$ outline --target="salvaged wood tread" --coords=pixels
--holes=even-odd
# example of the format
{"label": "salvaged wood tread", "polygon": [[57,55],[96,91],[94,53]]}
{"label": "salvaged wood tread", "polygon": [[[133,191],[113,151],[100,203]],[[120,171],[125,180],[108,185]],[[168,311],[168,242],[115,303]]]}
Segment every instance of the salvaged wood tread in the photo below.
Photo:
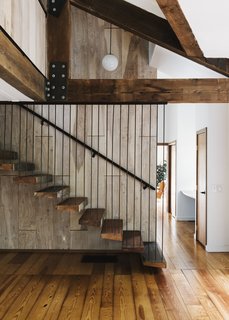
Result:
{"label": "salvaged wood tread", "polygon": [[119,219],[104,219],[103,222],[101,233],[101,238],[104,239],[118,241],[122,241],[123,235],[123,220]]}
{"label": "salvaged wood tread", "polygon": [[28,171],[32,171],[36,168],[35,167],[34,163],[24,162],[19,162],[15,163],[11,162],[3,162],[5,163],[0,163],[0,170],[3,171],[24,171],[24,172]]}
{"label": "salvaged wood tread", "polygon": [[35,175],[18,176],[14,178],[14,181],[19,184],[31,184],[35,185],[36,184],[40,184],[47,183],[52,181],[52,175],[46,174],[33,174]]}
{"label": "salvaged wood tread", "polygon": [[34,196],[39,197],[56,198],[60,198],[68,194],[69,190],[69,186],[51,186],[43,189],[39,190],[35,192],[34,191]]}
{"label": "salvaged wood tread", "polygon": [[18,153],[13,151],[4,150],[0,150],[0,160],[14,160],[18,159]]}
{"label": "salvaged wood tread", "polygon": [[144,266],[159,268],[166,268],[166,262],[162,252],[160,248],[156,242],[144,242],[144,251],[141,255],[142,263]]}
{"label": "salvaged wood tread", "polygon": [[79,220],[79,224],[88,226],[101,227],[103,216],[104,218],[105,213],[105,209],[99,208],[89,208],[85,210],[83,214]]}
{"label": "salvaged wood tread", "polygon": [[79,212],[84,209],[84,208],[87,204],[88,201],[86,197],[70,197],[72,198],[68,198],[62,202],[56,205],[56,209],[60,211],[64,211]]}
{"label": "salvaged wood tread", "polygon": [[126,231],[123,231],[123,242],[122,247],[123,251],[130,252],[143,252],[144,250],[144,245],[142,240],[141,233],[140,231],[130,230]]}

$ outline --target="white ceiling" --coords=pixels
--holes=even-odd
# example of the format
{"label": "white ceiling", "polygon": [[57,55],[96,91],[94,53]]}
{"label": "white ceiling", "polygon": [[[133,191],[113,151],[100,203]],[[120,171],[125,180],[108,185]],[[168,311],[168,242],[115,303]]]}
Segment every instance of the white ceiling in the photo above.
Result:
{"label": "white ceiling", "polygon": [[[229,42],[228,38],[229,24],[229,0],[220,0],[216,1],[210,0],[192,0],[194,1],[186,0],[179,0],[180,5],[193,32],[197,40],[199,45],[203,52],[206,57],[218,57],[229,58]],[[160,9],[157,4],[156,0],[125,0],[131,3],[155,14],[159,16],[164,17]]]}
{"label": "white ceiling", "polygon": [[0,101],[32,101],[32,100],[13,87],[6,82],[2,79],[0,77]]}
{"label": "white ceiling", "polygon": [[165,18],[164,15],[161,10],[156,1],[157,0],[125,0],[125,1],[130,3],[143,9],[150,12],[155,14],[163,18]]}
{"label": "white ceiling", "polygon": [[205,57],[220,57],[229,58],[229,43],[228,39],[229,23],[229,0],[220,0],[216,1],[210,0],[196,0],[192,1],[188,0],[179,0],[180,5],[187,19],[198,42],[200,47],[204,53]]}

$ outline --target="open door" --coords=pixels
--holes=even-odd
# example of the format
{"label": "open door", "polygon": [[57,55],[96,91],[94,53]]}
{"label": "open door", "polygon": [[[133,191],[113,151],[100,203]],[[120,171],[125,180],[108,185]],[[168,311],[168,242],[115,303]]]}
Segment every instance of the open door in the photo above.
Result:
{"label": "open door", "polygon": [[174,143],[170,143],[168,147],[169,147],[168,152],[169,153],[168,158],[169,159],[168,162],[168,212],[172,214],[173,217],[176,217],[176,142],[172,142]]}
{"label": "open door", "polygon": [[207,127],[197,132],[197,179],[196,202],[196,238],[202,245],[206,246],[207,242]]}

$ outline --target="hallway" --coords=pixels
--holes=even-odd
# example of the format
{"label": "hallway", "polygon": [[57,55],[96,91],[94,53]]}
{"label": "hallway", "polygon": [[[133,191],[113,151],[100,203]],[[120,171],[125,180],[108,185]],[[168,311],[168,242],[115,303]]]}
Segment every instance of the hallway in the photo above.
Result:
{"label": "hallway", "polygon": [[35,252],[31,253],[5,252],[0,252],[0,319],[17,319],[75,319],[100,320],[113,319],[121,320],[144,319],[165,319],[229,319],[229,254],[211,253],[206,253],[200,245],[195,243],[193,238],[194,226],[193,222],[176,222],[169,217],[165,221],[165,233],[164,251],[167,262],[167,269],[161,270],[142,268],[138,255],[132,254],[109,255],[110,262],[90,263],[81,262],[83,254],[60,252]]}

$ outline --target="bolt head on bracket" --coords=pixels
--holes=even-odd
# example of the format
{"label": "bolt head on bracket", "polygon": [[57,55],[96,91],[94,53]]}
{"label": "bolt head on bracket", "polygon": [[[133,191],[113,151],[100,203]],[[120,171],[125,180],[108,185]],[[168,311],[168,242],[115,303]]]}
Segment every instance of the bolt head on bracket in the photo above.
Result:
{"label": "bolt head on bracket", "polygon": [[46,85],[45,89],[46,97],[47,101],[54,101],[52,102],[61,101],[66,101],[67,97],[67,86],[68,72],[68,68],[67,63],[57,61],[59,62],[51,62],[49,68],[49,80],[46,81]]}
{"label": "bolt head on bracket", "polygon": [[48,0],[48,13],[53,16],[58,17],[60,14],[64,5],[65,5],[66,1],[67,0]]}

